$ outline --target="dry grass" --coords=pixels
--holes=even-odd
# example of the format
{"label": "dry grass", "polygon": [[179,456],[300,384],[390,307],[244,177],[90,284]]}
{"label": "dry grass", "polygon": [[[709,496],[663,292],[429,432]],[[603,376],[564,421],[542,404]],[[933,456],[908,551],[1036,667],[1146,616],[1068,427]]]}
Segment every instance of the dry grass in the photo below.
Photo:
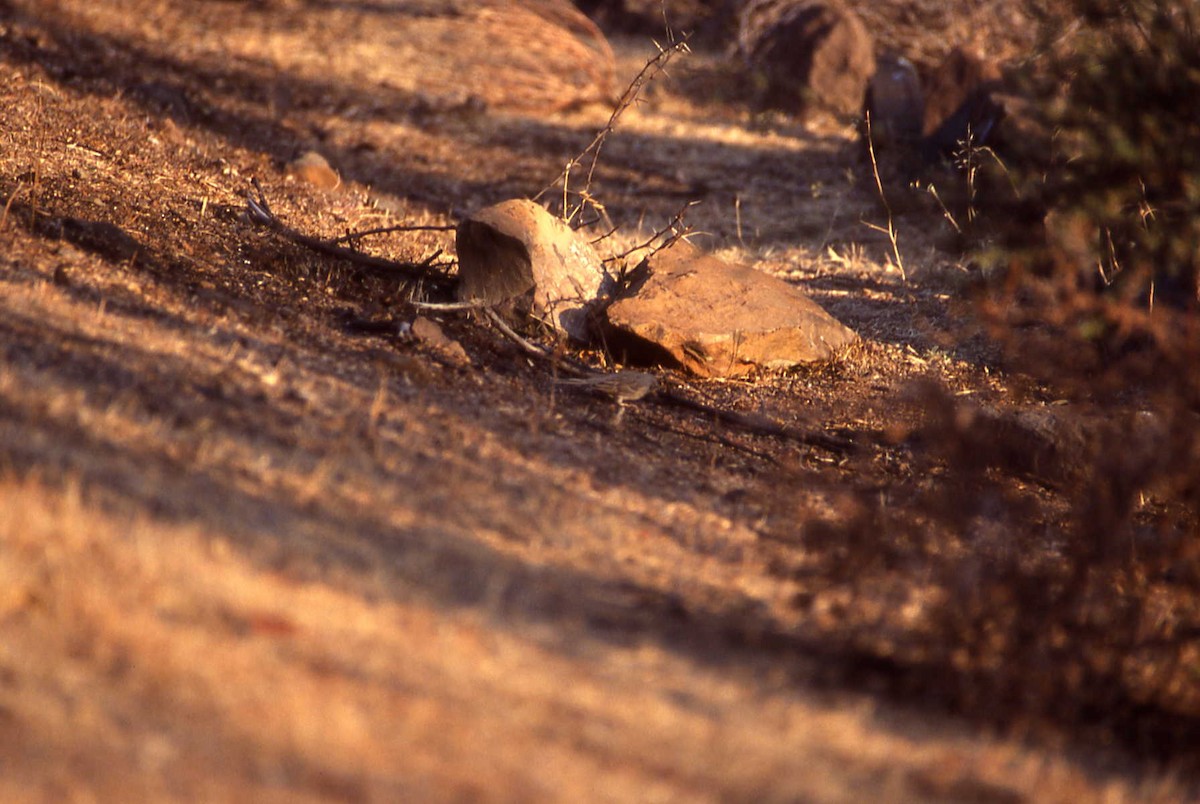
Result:
{"label": "dry grass", "polygon": [[[613,643],[597,635],[511,620],[496,603],[451,608],[387,585],[308,578],[250,560],[234,538],[199,524],[178,525],[140,515],[112,515],[83,500],[76,484],[55,491],[36,481],[7,481],[0,488],[0,571],[4,579],[2,686],[5,754],[13,762],[0,785],[6,800],[90,797],[110,800],[219,799],[357,800],[476,797],[529,800],[620,800],[802,797],[822,801],[854,801],[865,785],[893,800],[1036,794],[1039,800],[1074,800],[1093,784],[1067,761],[1044,759],[1014,744],[970,738],[944,721],[878,710],[864,698],[813,699],[770,680],[776,672],[758,662],[697,661],[647,639]],[[1111,801],[1140,799],[1140,791],[1109,786]],[[1151,799],[1171,800],[1171,787],[1158,784]]]}

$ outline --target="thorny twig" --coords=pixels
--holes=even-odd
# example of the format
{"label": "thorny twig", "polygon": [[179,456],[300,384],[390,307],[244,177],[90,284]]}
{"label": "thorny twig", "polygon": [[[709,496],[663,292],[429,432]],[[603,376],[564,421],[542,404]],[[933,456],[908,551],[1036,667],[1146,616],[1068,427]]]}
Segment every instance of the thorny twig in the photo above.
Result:
{"label": "thorny twig", "polygon": [[393,276],[400,273],[437,283],[446,283],[446,277],[436,272],[435,260],[443,253],[439,250],[421,262],[402,262],[371,256],[340,245],[335,241],[326,240],[306,235],[280,221],[271,209],[260,184],[256,179],[252,179],[252,184],[257,194],[257,199],[250,192],[246,193],[246,215],[251,222],[267,227],[290,241],[320,253],[347,260],[380,275]]}
{"label": "thorny twig", "polygon": [[[665,47],[655,42],[658,52],[646,62],[624,91],[616,103],[609,119],[592,140],[579,154],[568,162],[561,174],[534,196],[534,201],[539,199],[558,184],[562,183],[564,203],[563,216],[568,223],[576,217],[587,203],[595,204],[589,193],[602,148],[607,137],[614,131],[618,121],[625,111],[640,99],[642,89],[664,71],[672,58],[679,54],[689,52],[688,41],[690,34],[677,39],[669,32],[669,44]],[[581,203],[572,211],[568,210],[569,181],[572,170],[583,163],[590,153],[591,157],[582,189],[574,192],[581,197]]]}
{"label": "thorny twig", "polygon": [[[623,252],[606,258],[603,262],[624,261],[632,254],[644,249],[650,249],[643,259],[647,259],[662,250],[672,245],[677,241],[691,233],[691,227],[684,224],[684,219],[688,210],[699,203],[698,201],[688,201],[678,210],[673,218],[664,226],[657,230],[646,240],[627,249]],[[662,242],[654,245],[660,238]]]}
{"label": "thorny twig", "polygon": [[603,234],[589,241],[589,245],[595,245],[612,236],[617,232],[619,227],[615,226],[612,226]]}

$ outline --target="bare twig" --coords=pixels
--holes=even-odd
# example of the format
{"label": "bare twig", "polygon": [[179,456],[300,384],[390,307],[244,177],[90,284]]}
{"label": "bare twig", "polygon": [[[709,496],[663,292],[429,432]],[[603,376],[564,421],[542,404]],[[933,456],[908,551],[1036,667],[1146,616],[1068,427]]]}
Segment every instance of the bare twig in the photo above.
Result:
{"label": "bare twig", "polygon": [[548,360],[552,358],[551,353],[544,348],[534,344],[514,331],[491,306],[481,308],[485,314],[502,333],[528,353],[537,357]]}
{"label": "bare twig", "polygon": [[559,372],[565,373],[575,377],[587,377],[594,373],[563,360],[550,350],[533,343],[513,330],[493,308],[485,307],[481,309],[502,334],[517,345],[528,354],[550,363]]}
{"label": "bare twig", "polygon": [[[574,219],[586,204],[595,202],[588,196],[604,142],[614,130],[620,118],[628,108],[637,102],[644,87],[665,70],[671,59],[680,54],[689,52],[688,41],[690,34],[676,40],[673,36],[667,47],[656,44],[658,52],[646,62],[618,99],[607,122],[581,152],[567,163],[561,174],[534,196],[535,201],[561,183],[564,203],[563,216],[569,222]],[[568,204],[570,173],[588,158],[590,153],[590,160],[582,189],[574,192],[581,198],[581,203],[571,212]]]}
{"label": "bare twig", "polygon": [[[624,261],[632,254],[644,249],[649,249],[646,259],[691,233],[691,227],[684,224],[684,219],[688,209],[698,204],[698,201],[687,201],[676,213],[670,222],[656,231],[647,239],[627,249],[623,252],[606,258],[603,262]],[[659,240],[663,241],[654,245]]]}
{"label": "bare twig", "polygon": [[592,245],[595,245],[610,237],[615,234],[618,228],[614,226],[609,229],[603,234],[588,242]]}
{"label": "bare twig", "polygon": [[340,245],[335,241],[326,240],[306,235],[280,221],[271,209],[261,186],[256,179],[252,179],[252,184],[257,194],[257,198],[246,192],[246,214],[249,220],[272,230],[288,240],[317,252],[349,261],[380,275],[393,276],[400,273],[437,283],[445,283],[446,277],[432,271],[436,259],[441,253],[440,249],[425,260],[419,263],[394,261],[368,255]]}
{"label": "bare twig", "polygon": [[1007,179],[1015,197],[1019,199],[1023,196],[1022,190],[1018,183],[1016,178],[1005,163],[990,146],[976,146],[975,149],[980,153],[993,159],[999,167]]}
{"label": "bare twig", "polygon": [[451,223],[444,225],[398,225],[348,233],[327,242],[337,244],[354,241],[366,236],[395,232],[436,231],[454,231],[457,227]]}
{"label": "bare twig", "polygon": [[4,206],[3,212],[0,216],[0,230],[3,230],[6,224],[10,210],[17,196],[23,188],[23,183],[19,180],[16,187],[9,196]]}
{"label": "bare twig", "polygon": [[[652,397],[674,406],[710,415],[717,421],[757,434],[785,439],[840,454],[853,453],[858,446],[851,440],[825,433],[811,433],[787,426],[762,416],[720,409],[692,399],[678,392],[655,383],[657,393]],[[558,372],[582,379],[589,385],[599,385],[621,381],[622,373],[637,380],[653,376],[635,372],[619,372],[615,375],[591,370],[571,363],[546,348],[533,343],[513,330],[492,307],[483,307],[483,312],[504,336],[515,343],[527,354],[549,363]],[[647,386],[638,397],[644,396],[651,386]],[[628,400],[636,397],[626,394]]]}
{"label": "bare twig", "polygon": [[963,231],[957,221],[940,196],[935,186],[931,183],[927,187],[928,192],[932,195],[939,205],[945,217],[958,234],[962,234]]}
{"label": "bare twig", "polygon": [[415,308],[420,310],[441,311],[464,311],[479,310],[487,308],[491,306],[490,302],[473,301],[453,302],[421,302],[413,301],[409,303]]}

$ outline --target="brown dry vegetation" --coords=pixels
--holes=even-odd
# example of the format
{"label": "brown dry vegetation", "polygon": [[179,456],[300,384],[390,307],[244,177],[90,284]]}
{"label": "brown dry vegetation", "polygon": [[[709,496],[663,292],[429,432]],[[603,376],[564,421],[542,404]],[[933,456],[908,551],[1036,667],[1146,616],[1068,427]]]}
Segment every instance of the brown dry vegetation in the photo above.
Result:
{"label": "brown dry vegetation", "polygon": [[[0,796],[5,800],[693,800],[1182,800],[1194,794],[1200,692],[1193,635],[1200,622],[1193,581],[1154,561],[1165,535],[1195,533],[1195,511],[1163,502],[1111,459],[1110,443],[1138,443],[1143,464],[1191,419],[1149,422],[1129,398],[1103,414],[1006,369],[961,302],[974,270],[939,248],[949,229],[929,203],[896,206],[907,281],[891,263],[880,210],[847,126],[756,113],[742,103],[736,75],[718,53],[699,51],[674,65],[606,143],[593,189],[631,243],[697,199],[688,219],[716,251],[794,281],[864,337],[837,365],[735,383],[666,379],[714,405],[769,415],[800,433],[834,432],[857,445],[845,452],[739,431],[652,399],[624,411],[563,388],[480,319],[442,317],[471,359],[467,366],[396,331],[369,333],[352,322],[412,319],[413,282],[314,254],[250,224],[241,213],[253,177],[286,223],[322,237],[393,223],[446,224],[481,204],[539,192],[590,139],[611,111],[588,94],[600,76],[576,70],[595,43],[559,50],[506,3],[120,0],[0,0]],[[1079,516],[1106,517],[1131,498],[1144,530],[1083,550],[1071,534]],[[368,237],[360,247],[384,258],[419,261],[453,245],[446,232]],[[314,147],[328,157],[345,182],[328,194],[286,176],[287,161]],[[653,50],[646,37],[615,38],[618,75],[633,75]],[[915,50],[934,53],[954,26],[941,19]]]}

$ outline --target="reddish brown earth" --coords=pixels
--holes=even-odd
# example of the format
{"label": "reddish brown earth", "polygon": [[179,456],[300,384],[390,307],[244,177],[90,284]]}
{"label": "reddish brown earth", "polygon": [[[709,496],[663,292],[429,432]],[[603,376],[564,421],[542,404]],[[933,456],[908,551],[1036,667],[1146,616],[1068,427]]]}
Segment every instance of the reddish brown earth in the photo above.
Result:
{"label": "reddish brown earth", "polygon": [[[679,57],[607,139],[591,190],[622,230],[612,240],[635,244],[695,199],[687,219],[708,248],[793,282],[862,336],[862,343],[830,366],[727,383],[664,374],[663,383],[714,408],[770,416],[783,434],[755,433],[659,398],[626,408],[555,384],[553,373],[472,314],[436,315],[470,360],[397,332],[416,315],[408,300],[440,286],[316,253],[248,221],[243,210],[254,178],[284,223],[318,237],[395,224],[454,224],[465,211],[546,188],[609,118],[609,101],[591,96],[599,51],[512,4],[303,0],[0,0],[0,799],[17,800],[642,800],[987,801],[1180,800],[1196,790],[1180,743],[1135,741],[1107,720],[1022,708],[1042,688],[1037,673],[1014,677],[961,646],[946,626],[986,562],[1008,554],[1049,561],[1069,506],[1053,469],[991,467],[992,511],[957,526],[927,508],[953,490],[945,451],[913,435],[932,420],[931,403],[1044,414],[1056,399],[1005,371],[958,301],[977,270],[938,248],[948,226],[923,203],[897,215],[904,275],[876,226],[885,222],[847,125],[756,112],[744,103],[737,70],[714,48]],[[379,258],[417,262],[454,254],[447,231],[367,236],[358,247]],[[1197,702],[1195,677],[1184,674],[1149,734],[1186,734]],[[310,149],[324,154],[343,181],[329,192],[288,176],[287,163]],[[615,37],[617,89],[654,54],[648,35]],[[914,52],[937,52],[951,25],[913,41]],[[907,26],[924,5],[893,3]]]}

